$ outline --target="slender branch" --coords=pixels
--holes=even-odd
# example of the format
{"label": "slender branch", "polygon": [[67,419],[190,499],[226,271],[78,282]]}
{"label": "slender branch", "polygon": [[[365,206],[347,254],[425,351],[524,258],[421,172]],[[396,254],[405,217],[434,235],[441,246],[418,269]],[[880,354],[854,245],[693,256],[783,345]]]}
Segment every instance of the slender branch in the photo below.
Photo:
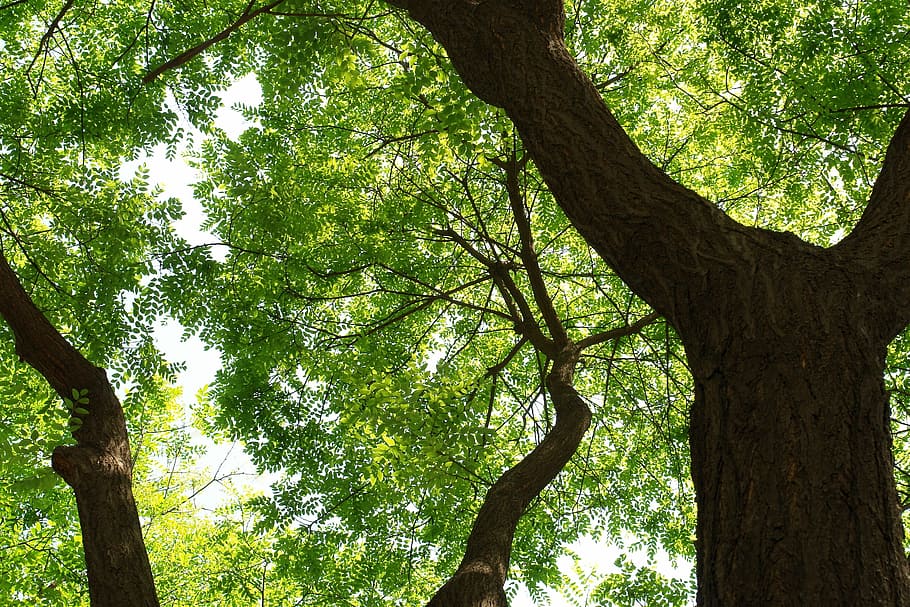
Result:
{"label": "slender branch", "polygon": [[617,328],[592,335],[585,338],[577,342],[578,349],[584,349],[602,343],[623,337],[630,336],[638,333],[646,327],[662,316],[656,312],[652,312],[633,323],[626,326]]}
{"label": "slender branch", "polygon": [[46,53],[49,47],[50,41],[65,15],[73,6],[75,0],[67,0],[58,13],[49,25],[46,31],[39,42],[38,48],[26,71],[29,75],[33,67],[42,53]]}
{"label": "slender branch", "polygon": [[183,65],[202,53],[215,44],[227,38],[235,31],[254,18],[273,9],[281,4],[286,0],[276,0],[255,10],[251,10],[254,1],[251,0],[240,17],[226,28],[211,38],[184,52],[147,73],[141,81],[146,85],[165,72]]}
{"label": "slender branch", "polygon": [[406,135],[385,138],[379,137],[379,143],[364,156],[364,160],[369,158],[380,152],[387,147],[398,143],[402,143],[419,139],[427,135],[439,133],[439,129],[432,129]]}
{"label": "slender branch", "polygon": [[56,196],[55,192],[49,188],[33,184],[15,177],[6,173],[0,172],[0,177],[21,187],[33,190],[39,193],[45,194],[49,196]]}
{"label": "slender branch", "polygon": [[14,7],[18,5],[27,3],[30,0],[16,0],[0,6],[0,11],[8,9]]}
{"label": "slender branch", "polygon": [[488,368],[485,374],[486,377],[496,378],[508,365],[528,341],[527,336],[520,336],[520,338],[512,348],[500,362]]}
{"label": "slender branch", "polygon": [[535,347],[549,355],[554,352],[555,342],[542,332],[536,321],[532,310],[524,295],[517,286],[509,273],[512,267],[507,263],[492,259],[480,251],[458,233],[451,229],[437,230],[438,235],[444,236],[454,241],[473,257],[486,266],[505,301],[516,324],[516,330],[527,335]]}
{"label": "slender branch", "polygon": [[428,607],[447,607],[451,605],[479,605],[502,606],[507,604],[503,588],[508,571],[513,539],[518,522],[531,503],[558,474],[574,454],[591,421],[590,409],[571,384],[580,351],[570,343],[557,354],[547,378],[548,390],[557,411],[556,423],[538,446],[499,478],[488,491],[468,538],[464,557],[456,572],[431,600]]}
{"label": "slender branch", "polygon": [[22,253],[25,258],[34,269],[56,292],[65,297],[72,297],[72,295],[64,289],[46,273],[32,256],[19,234],[15,230],[4,211],[0,208],[0,220],[6,228],[5,232],[11,236]]}
{"label": "slender branch", "polygon": [[887,109],[900,108],[910,108],[910,103],[904,102],[902,103],[890,103],[866,105],[855,106],[833,109],[829,111],[832,113],[839,113],[859,111]]}
{"label": "slender branch", "polygon": [[556,342],[562,343],[567,340],[567,333],[555,309],[543,278],[535,249],[527,208],[519,183],[519,173],[530,158],[526,156],[520,161],[516,160],[514,150],[511,158],[505,162],[494,160],[506,173],[506,187],[511,210],[518,231],[521,244],[520,255],[528,277],[536,304],[551,335]]}

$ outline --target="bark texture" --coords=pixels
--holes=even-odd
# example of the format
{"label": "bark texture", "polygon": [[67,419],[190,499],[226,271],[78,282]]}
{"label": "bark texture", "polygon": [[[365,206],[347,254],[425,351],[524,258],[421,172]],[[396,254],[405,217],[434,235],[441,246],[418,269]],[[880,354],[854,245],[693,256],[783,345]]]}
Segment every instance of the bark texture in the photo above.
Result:
{"label": "bark texture", "polygon": [[703,606],[748,605],[910,605],[910,588],[890,452],[890,416],[882,380],[887,334],[872,315],[867,276],[830,253],[782,236],[769,236],[762,247],[743,251],[743,265],[761,269],[736,273],[726,293],[717,291],[700,304],[703,311],[681,320],[681,330],[695,375],[696,399],[691,413],[690,440],[693,478],[698,502],[697,545],[698,604]]}
{"label": "bark texture", "polygon": [[26,293],[4,256],[0,253],[0,313],[14,333],[17,355],[40,373],[57,393],[65,398],[71,398],[73,390],[86,390],[89,401],[81,427],[73,433],[77,445],[57,447],[52,456],[53,469],[72,487],[76,497],[85,554],[91,603],[93,607],[158,607],[158,601],[131,487],[132,462],[123,410],[103,370],[91,364],[52,326]]}
{"label": "bark texture", "polygon": [[[690,430],[693,475],[698,503],[698,604],[702,606],[876,605],[896,607],[910,604],[910,582],[892,470],[888,408],[882,378],[886,345],[910,318],[910,114],[899,126],[862,220],[841,245],[824,251],[793,236],[748,228],[734,222],[705,199],[670,179],[640,153],[570,56],[562,38],[562,5],[557,1],[398,0],[397,4],[428,29],[444,47],[467,85],[484,100],[507,110],[555,197],[577,229],[633,290],[673,323],[683,340],[697,385]],[[470,600],[452,605],[481,605]]]}

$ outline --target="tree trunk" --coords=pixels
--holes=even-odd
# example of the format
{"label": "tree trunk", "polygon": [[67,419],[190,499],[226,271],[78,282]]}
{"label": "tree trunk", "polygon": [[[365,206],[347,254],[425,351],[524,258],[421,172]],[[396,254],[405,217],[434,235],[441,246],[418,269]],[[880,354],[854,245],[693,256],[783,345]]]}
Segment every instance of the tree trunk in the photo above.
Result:
{"label": "tree trunk", "polygon": [[158,607],[158,601],[136,507],[131,489],[132,461],[123,411],[104,370],[92,365],[55,329],[30,299],[4,257],[0,253],[0,314],[12,329],[19,357],[35,368],[62,398],[72,398],[83,391],[89,402],[77,404],[89,412],[79,416],[83,424],[73,432],[77,445],[59,447],[53,452],[52,467],[72,488],[76,497],[87,569],[89,593],[92,607]]}
{"label": "tree trunk", "polygon": [[727,276],[727,289],[712,290],[681,323],[680,330],[695,377],[696,399],[691,414],[690,439],[693,478],[698,502],[697,545],[698,604],[703,607],[736,606],[830,605],[901,606],[910,604],[910,582],[893,474],[889,409],[882,379],[890,327],[877,319],[870,301],[867,277],[832,254],[784,236],[767,234],[763,248],[744,253],[741,266],[756,269]]}

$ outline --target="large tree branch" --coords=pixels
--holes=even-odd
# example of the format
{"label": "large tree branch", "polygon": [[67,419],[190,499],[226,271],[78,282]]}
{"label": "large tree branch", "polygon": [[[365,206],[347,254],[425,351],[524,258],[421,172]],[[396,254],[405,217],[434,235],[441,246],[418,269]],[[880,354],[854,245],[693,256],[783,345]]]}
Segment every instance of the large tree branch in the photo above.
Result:
{"label": "large tree branch", "polygon": [[574,454],[590,423],[591,413],[587,405],[572,386],[573,375],[580,351],[574,344],[567,343],[556,358],[547,379],[548,389],[557,412],[556,423],[540,444],[520,462],[503,474],[489,490],[474,523],[461,564],[456,572],[429,602],[428,607],[506,607],[507,603],[503,588],[508,572],[513,538],[518,522],[532,501],[556,476]]}
{"label": "large tree branch", "polygon": [[558,203],[581,234],[636,292],[673,322],[679,302],[696,299],[708,291],[709,269],[732,264],[743,241],[752,231],[732,221],[712,204],[676,182],[645,158],[614,118],[594,86],[571,57],[563,41],[561,4],[557,2],[471,2],[467,0],[393,0],[393,4],[406,8],[445,47],[457,71],[473,92],[491,104],[504,108],[516,126]]}
{"label": "large tree branch", "polygon": [[89,401],[78,405],[89,413],[77,416],[83,423],[72,433],[78,444],[55,448],[52,460],[53,469],[74,489],[81,525],[92,607],[156,607],[158,602],[131,487],[132,463],[123,411],[104,370],[93,365],[64,338],[35,305],[11,268],[4,255],[0,251],[0,314],[13,331],[17,355],[40,373],[61,397],[79,400],[73,396],[85,393]]}
{"label": "large tree branch", "polygon": [[880,293],[898,300],[896,308],[904,312],[901,318],[896,320],[895,331],[903,327],[910,319],[910,282],[906,278],[907,269],[910,265],[910,110],[904,116],[890,142],[883,165],[870,196],[868,204],[860,220],[850,234],[835,248],[868,267],[875,276],[879,277]]}

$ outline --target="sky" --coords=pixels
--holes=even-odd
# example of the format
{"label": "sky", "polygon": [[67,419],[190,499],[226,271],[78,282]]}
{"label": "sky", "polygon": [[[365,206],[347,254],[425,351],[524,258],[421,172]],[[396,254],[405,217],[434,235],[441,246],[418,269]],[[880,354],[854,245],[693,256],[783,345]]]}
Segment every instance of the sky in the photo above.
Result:
{"label": "sky", "polygon": [[[121,176],[126,178],[142,163],[148,167],[150,185],[160,186],[162,198],[178,198],[186,215],[174,225],[175,231],[192,245],[211,243],[218,240],[201,229],[205,216],[202,205],[193,196],[192,185],[196,178],[194,169],[186,162],[187,145],[185,142],[171,161],[166,157],[164,145],[158,146],[151,155],[147,155],[122,167]],[[183,338],[184,329],[175,319],[161,318],[154,334],[157,346],[171,362],[183,363],[186,369],[179,375],[177,381],[182,390],[182,402],[189,414],[199,391],[212,382],[221,365],[221,356],[217,350],[207,348],[198,337]],[[205,455],[197,462],[198,468],[221,474],[236,473],[233,481],[248,486],[266,493],[273,476],[257,475],[253,464],[243,451],[242,446],[235,444],[217,444],[198,433],[193,438],[205,447]],[[261,90],[254,78],[250,77],[238,81],[222,94],[223,103],[216,115],[216,126],[235,139],[250,125],[239,112],[231,109],[231,105],[238,103],[257,105],[261,99]],[[197,507],[211,510],[223,504],[231,496],[220,483],[213,483],[194,499]],[[180,126],[194,138],[203,136],[183,120]],[[211,252],[216,259],[225,254],[215,246]]]}

